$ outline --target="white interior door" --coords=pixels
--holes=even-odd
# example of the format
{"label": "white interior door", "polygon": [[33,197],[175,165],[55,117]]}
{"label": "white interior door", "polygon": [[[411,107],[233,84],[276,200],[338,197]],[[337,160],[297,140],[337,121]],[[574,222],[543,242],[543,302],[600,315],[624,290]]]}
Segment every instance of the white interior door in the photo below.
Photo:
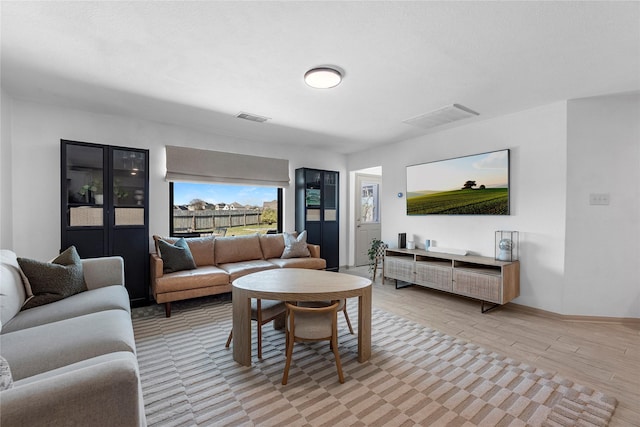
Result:
{"label": "white interior door", "polygon": [[368,252],[372,239],[381,237],[380,212],[380,203],[379,199],[381,180],[381,176],[377,175],[356,174],[356,188],[359,190],[355,192],[356,201],[355,204],[355,224],[356,228],[355,237],[355,266],[361,266],[369,264]]}

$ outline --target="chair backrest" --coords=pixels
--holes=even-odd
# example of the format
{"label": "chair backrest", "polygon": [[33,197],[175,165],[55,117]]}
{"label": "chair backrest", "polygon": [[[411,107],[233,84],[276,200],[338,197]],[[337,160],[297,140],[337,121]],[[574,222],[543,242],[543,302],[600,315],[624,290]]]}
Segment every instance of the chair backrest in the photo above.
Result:
{"label": "chair backrest", "polygon": [[376,257],[379,258],[383,258],[385,254],[385,252],[388,247],[389,246],[385,243],[378,245],[378,247],[376,253]]}
{"label": "chair backrest", "polygon": [[287,314],[287,330],[293,330],[294,337],[306,340],[321,340],[330,339],[332,335],[337,329],[337,310],[339,305],[339,301],[333,301],[331,305],[318,307],[299,306],[286,302]]}

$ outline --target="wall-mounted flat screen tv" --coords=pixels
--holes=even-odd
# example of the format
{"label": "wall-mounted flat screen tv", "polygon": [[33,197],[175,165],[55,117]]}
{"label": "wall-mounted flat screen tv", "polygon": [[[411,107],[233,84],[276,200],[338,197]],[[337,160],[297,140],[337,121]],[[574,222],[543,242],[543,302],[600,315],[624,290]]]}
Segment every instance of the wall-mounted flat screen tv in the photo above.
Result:
{"label": "wall-mounted flat screen tv", "polygon": [[410,215],[509,215],[509,149],[407,166],[406,213]]}

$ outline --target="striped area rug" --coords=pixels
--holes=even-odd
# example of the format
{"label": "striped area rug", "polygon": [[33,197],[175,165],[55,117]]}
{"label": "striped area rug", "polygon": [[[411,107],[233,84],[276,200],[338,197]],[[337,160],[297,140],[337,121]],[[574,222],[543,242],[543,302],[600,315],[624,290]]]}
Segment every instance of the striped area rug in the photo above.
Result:
{"label": "striped area rug", "polygon": [[[197,299],[174,304],[172,317],[166,319],[161,305],[134,309],[132,314],[148,425],[153,426],[521,426],[606,426],[617,404],[615,399],[554,374],[545,372],[375,308],[372,327],[372,358],[366,363],[357,363],[357,336],[350,335],[341,315],[339,346],[345,377],[344,385],[338,382],[333,356],[327,343],[295,344],[288,385],[280,385],[285,361],[284,334],[268,325],[264,326],[263,359],[257,360],[255,325],[254,334],[253,366],[245,368],[234,362],[231,349],[224,348],[231,326],[231,304],[227,297]],[[349,301],[352,324],[357,325],[357,301]]]}

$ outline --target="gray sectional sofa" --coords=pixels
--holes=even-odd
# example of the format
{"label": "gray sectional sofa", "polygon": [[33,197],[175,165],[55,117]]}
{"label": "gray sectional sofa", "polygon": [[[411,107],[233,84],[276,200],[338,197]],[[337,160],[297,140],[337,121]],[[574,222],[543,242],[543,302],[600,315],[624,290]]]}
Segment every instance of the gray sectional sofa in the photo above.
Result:
{"label": "gray sectional sofa", "polygon": [[58,301],[20,311],[27,297],[20,268],[14,252],[1,249],[0,304],[0,354],[8,363],[13,383],[11,388],[0,391],[0,426],[146,426],[146,421],[128,295],[124,285],[124,271],[123,258],[109,257],[81,260],[87,290]]}

